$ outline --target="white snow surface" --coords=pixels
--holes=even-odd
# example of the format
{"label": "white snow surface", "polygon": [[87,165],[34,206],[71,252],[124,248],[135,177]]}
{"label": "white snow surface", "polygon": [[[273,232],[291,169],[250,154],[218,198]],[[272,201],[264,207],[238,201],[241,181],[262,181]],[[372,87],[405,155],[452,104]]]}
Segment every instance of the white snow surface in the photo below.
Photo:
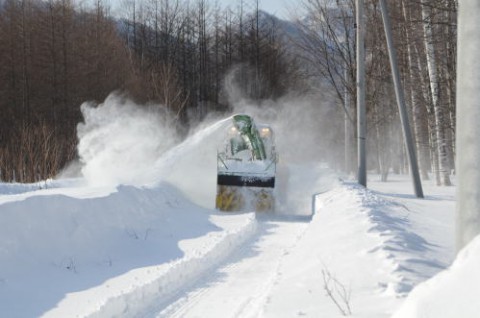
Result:
{"label": "white snow surface", "polygon": [[[275,214],[221,213],[211,208],[215,195],[216,150],[210,158],[209,147],[199,149],[199,145],[208,144],[223,123],[219,122],[200,131],[184,142],[161,153],[162,160],[152,162],[149,174],[142,165],[141,171],[147,180],[136,179],[133,183],[95,182],[94,175],[102,172],[99,165],[88,166],[87,178],[51,180],[35,184],[0,184],[0,317],[339,317],[350,313],[354,317],[389,317],[397,311],[396,317],[476,317],[479,305],[473,299],[479,292],[479,268],[480,242],[478,238],[461,253],[451,268],[443,272],[454,260],[454,187],[442,188],[424,182],[425,199],[415,199],[408,176],[391,175],[389,182],[381,183],[376,175],[369,175],[369,189],[362,188],[352,181],[343,181],[333,172],[320,164],[309,162],[281,163],[277,176],[277,210]],[[459,315],[450,315],[451,311],[431,308],[457,308]],[[193,156],[202,157],[196,168]],[[470,306],[461,306],[471,299]]]}
{"label": "white snow surface", "polygon": [[429,280],[417,286],[410,294],[405,302],[392,318],[439,318],[462,317],[478,317],[480,310],[480,303],[478,300],[480,281],[480,273],[479,269],[480,259],[480,236],[477,236],[471,243],[461,250],[455,261],[449,269],[441,273]]}

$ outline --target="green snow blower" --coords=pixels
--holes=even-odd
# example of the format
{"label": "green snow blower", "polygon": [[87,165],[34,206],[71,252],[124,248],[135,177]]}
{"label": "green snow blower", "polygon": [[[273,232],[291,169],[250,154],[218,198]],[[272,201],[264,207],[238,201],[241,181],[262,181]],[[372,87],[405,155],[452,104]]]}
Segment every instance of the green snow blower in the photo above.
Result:
{"label": "green snow blower", "polygon": [[232,125],[228,128],[224,145],[217,153],[217,185],[216,208],[222,211],[274,211],[274,193],[277,156],[275,150],[273,130],[269,126],[261,124],[256,125],[249,115],[233,115]]}

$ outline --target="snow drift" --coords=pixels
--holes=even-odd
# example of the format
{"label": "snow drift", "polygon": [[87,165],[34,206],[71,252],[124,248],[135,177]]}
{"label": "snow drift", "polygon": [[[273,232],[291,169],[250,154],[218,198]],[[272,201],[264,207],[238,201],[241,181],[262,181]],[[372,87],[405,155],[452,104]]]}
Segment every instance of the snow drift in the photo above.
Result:
{"label": "snow drift", "polygon": [[402,307],[391,318],[452,318],[456,317],[469,318],[474,318],[479,316],[480,310],[480,303],[477,296],[480,295],[480,272],[479,268],[480,260],[480,236],[477,236],[470,244],[460,251],[456,259],[449,269],[442,272],[425,282],[417,286],[409,295]]}

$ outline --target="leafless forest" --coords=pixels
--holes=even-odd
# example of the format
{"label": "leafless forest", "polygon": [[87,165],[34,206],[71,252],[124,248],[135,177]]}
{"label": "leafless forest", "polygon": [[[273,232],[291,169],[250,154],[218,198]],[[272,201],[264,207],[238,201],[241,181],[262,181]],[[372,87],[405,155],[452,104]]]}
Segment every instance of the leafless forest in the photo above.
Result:
{"label": "leafless forest", "polygon": [[[226,112],[232,107],[224,88],[225,76],[234,76],[243,96],[254,101],[278,99],[288,93],[305,94],[319,89],[326,90],[337,99],[339,116],[337,142],[345,144],[345,163],[340,167],[347,172],[354,171],[356,110],[355,59],[355,0],[303,0],[303,9],[287,23],[258,10],[258,2],[254,0],[238,0],[228,8],[222,8],[210,0],[125,0],[121,16],[114,15],[106,3],[97,0],[89,5],[72,0],[3,0],[0,16],[0,180],[26,182],[41,180],[56,175],[64,165],[76,157],[76,125],[81,121],[80,104],[90,100],[101,102],[113,91],[121,91],[140,103],[154,102],[165,106],[174,117],[180,130],[186,130],[193,120],[199,120],[213,112]],[[456,30],[457,0],[390,0],[388,2],[401,73],[423,178],[435,177],[438,184],[450,185],[449,175],[454,171]],[[377,169],[386,179],[388,171],[404,172],[408,169],[391,77],[378,0],[366,0],[366,50],[369,169]]]}

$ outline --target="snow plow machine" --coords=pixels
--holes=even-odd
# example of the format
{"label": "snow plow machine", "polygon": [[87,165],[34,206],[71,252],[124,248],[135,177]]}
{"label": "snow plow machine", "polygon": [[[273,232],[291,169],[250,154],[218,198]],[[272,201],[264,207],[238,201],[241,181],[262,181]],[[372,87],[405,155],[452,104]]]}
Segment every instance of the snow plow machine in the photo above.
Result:
{"label": "snow plow machine", "polygon": [[277,156],[275,149],[273,130],[267,125],[260,124],[256,125],[251,116],[241,114],[232,117],[232,125],[227,128],[226,138],[222,147],[217,153],[217,185],[216,208],[222,211],[233,212],[249,211],[264,212],[273,211],[275,206],[274,193]]}

